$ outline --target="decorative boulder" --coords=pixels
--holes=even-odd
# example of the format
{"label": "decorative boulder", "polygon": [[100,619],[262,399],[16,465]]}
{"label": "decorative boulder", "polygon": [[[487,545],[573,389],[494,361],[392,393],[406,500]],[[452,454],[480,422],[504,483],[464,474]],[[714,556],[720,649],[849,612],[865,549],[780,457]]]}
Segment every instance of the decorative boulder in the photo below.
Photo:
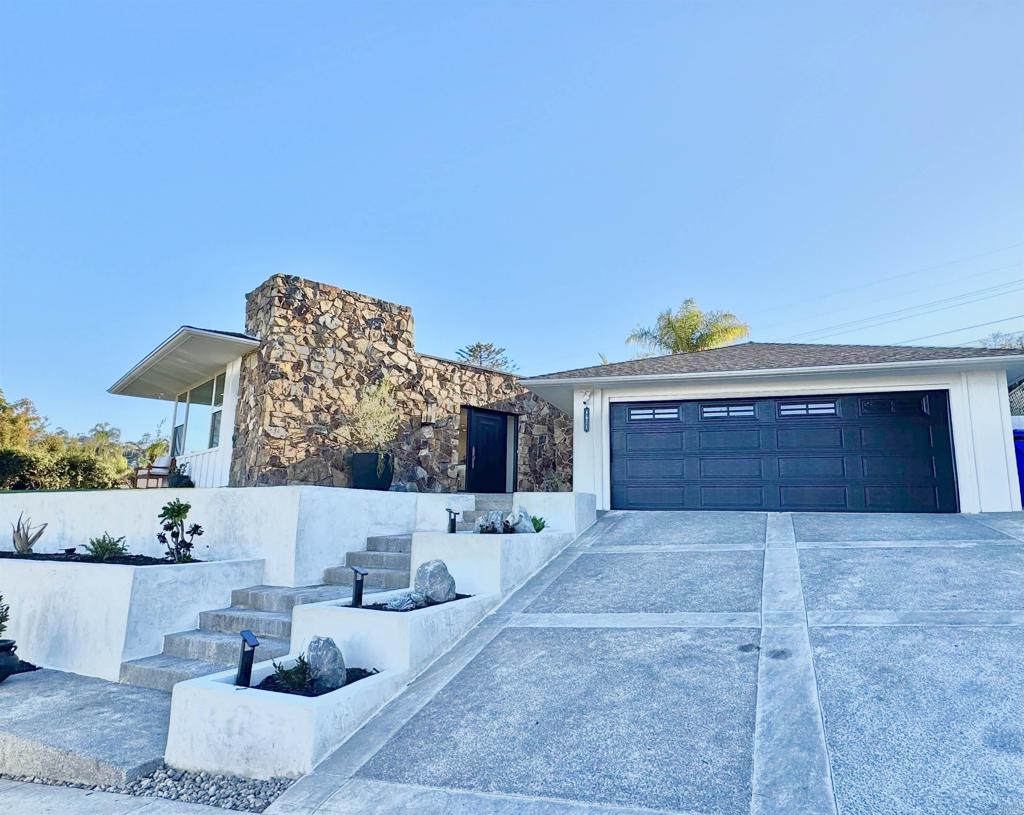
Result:
{"label": "decorative boulder", "polygon": [[385,605],[388,610],[397,611],[410,611],[419,608],[425,607],[427,603],[426,597],[418,592],[407,592],[389,599]]}
{"label": "decorative boulder", "polygon": [[346,681],[346,668],[343,656],[339,648],[331,638],[316,636],[310,640],[306,650],[306,657],[313,675],[313,683],[315,691],[322,693],[337,689],[345,685]]}
{"label": "decorative boulder", "polygon": [[520,507],[516,507],[505,519],[505,524],[517,533],[535,533],[536,531],[532,522],[531,516]]}
{"label": "decorative boulder", "polygon": [[436,559],[421,564],[417,570],[414,583],[415,591],[421,594],[431,603],[440,603],[456,599],[455,581],[444,562]]}
{"label": "decorative boulder", "polygon": [[500,510],[496,510],[487,512],[476,520],[474,527],[474,532],[486,534],[495,534],[501,532],[504,519],[504,513]]}

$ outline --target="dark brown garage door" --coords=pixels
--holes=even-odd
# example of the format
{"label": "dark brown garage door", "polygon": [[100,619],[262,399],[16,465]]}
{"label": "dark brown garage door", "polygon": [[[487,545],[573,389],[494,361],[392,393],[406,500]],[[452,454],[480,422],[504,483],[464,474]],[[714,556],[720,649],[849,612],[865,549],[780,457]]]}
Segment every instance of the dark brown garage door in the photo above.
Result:
{"label": "dark brown garage door", "polygon": [[801,511],[956,512],[958,507],[946,390],[782,398],[625,403],[611,404],[611,504],[613,509],[696,509]]}

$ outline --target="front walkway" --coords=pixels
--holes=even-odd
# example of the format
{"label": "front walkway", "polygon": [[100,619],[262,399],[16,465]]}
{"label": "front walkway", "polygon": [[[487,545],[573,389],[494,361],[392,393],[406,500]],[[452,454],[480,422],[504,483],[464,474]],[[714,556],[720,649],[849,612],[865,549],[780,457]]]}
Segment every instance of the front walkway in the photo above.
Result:
{"label": "front walkway", "polygon": [[1024,520],[1019,516],[884,516],[612,512],[555,560],[307,778],[292,786],[267,812],[291,815],[395,815],[443,811],[447,815],[568,813],[618,815],[660,812],[742,815],[1006,814],[1024,812]]}

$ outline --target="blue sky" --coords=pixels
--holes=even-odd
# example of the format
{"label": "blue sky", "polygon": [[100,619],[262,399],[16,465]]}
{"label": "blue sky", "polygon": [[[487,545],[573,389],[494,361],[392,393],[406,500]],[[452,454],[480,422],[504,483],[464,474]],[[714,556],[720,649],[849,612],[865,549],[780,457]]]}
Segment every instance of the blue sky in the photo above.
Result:
{"label": "blue sky", "polygon": [[[1012,282],[1024,280],[1024,4],[1017,2],[588,2],[1,3],[0,28],[0,385],[9,397],[31,396],[51,422],[77,432],[106,419],[136,437],[170,412],[160,403],[107,395],[105,389],[181,323],[240,330],[246,293],[274,272],[298,274],[413,306],[419,350],[444,355],[476,339],[505,345],[526,374],[630,357],[622,341],[631,328],[690,295],[706,308],[730,309],[752,325],[753,339],[889,343],[937,334],[932,344],[969,342],[997,329],[1024,330],[1024,318],[953,333],[949,331],[1024,313],[1024,295]],[[948,299],[954,308],[875,317]]]}

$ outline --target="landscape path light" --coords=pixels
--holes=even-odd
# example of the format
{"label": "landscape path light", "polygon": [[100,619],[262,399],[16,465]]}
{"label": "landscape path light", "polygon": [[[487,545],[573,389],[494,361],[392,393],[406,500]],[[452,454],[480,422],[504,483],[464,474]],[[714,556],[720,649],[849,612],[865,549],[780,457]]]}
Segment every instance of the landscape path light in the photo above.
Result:
{"label": "landscape path light", "polygon": [[353,587],[351,603],[351,608],[361,608],[362,604],[364,583],[364,579],[368,572],[367,570],[357,566],[351,566],[354,573]]}
{"label": "landscape path light", "polygon": [[454,534],[457,530],[457,518],[461,513],[451,508],[447,508],[446,511],[448,514],[448,534]]}
{"label": "landscape path light", "polygon": [[241,647],[237,672],[234,685],[241,687],[250,687],[253,662],[255,650],[260,644],[258,639],[251,630],[245,629],[240,632],[242,642]]}

